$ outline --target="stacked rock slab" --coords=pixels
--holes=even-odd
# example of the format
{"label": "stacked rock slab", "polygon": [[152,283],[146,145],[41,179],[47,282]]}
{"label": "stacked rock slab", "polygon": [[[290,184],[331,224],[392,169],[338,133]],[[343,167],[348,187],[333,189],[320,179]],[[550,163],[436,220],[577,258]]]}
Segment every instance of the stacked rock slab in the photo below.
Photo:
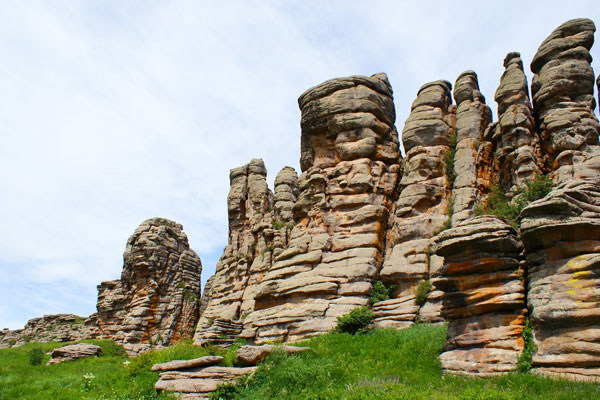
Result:
{"label": "stacked rock slab", "polygon": [[243,376],[252,373],[257,367],[247,367],[243,368],[218,366],[219,363],[223,361],[223,357],[219,356],[207,356],[190,360],[177,360],[161,364],[157,364],[152,367],[152,371],[160,371],[159,375],[159,379],[155,385],[155,390],[162,391],[174,392],[178,399],[193,400],[201,400],[210,398],[210,395],[217,390],[217,386],[229,383],[233,383]]}
{"label": "stacked rock slab", "polygon": [[128,353],[132,355],[149,349],[153,345],[170,345],[185,337],[189,337],[198,319],[200,288],[201,261],[194,251],[190,249],[187,237],[181,225],[163,218],[153,218],[143,222],[129,239],[124,254],[124,266],[120,280],[104,282],[98,286],[98,327],[102,336],[111,338],[124,346]]}
{"label": "stacked rock slab", "polygon": [[561,183],[574,178],[594,177],[600,173],[600,147],[598,143],[599,123],[594,115],[595,99],[593,94],[595,77],[591,64],[592,59],[589,51],[594,41],[595,24],[590,19],[575,19],[562,24],[541,44],[531,63],[531,69],[534,74],[532,85],[533,106],[543,147],[545,169],[552,171],[555,183]]}
{"label": "stacked rock slab", "polygon": [[92,314],[89,318],[85,318],[72,314],[54,314],[32,319],[28,321],[23,329],[11,331],[6,329],[0,333],[0,348],[11,347],[14,340],[14,346],[19,346],[29,342],[63,342],[76,341],[98,337],[99,332],[96,326],[96,314]]}
{"label": "stacked rock slab", "polygon": [[242,332],[243,322],[224,318],[216,318],[216,319],[209,321],[210,327],[200,330],[198,334],[195,337],[195,344],[202,345],[210,344],[221,347],[226,347],[233,344]]}
{"label": "stacked rock slab", "polygon": [[87,343],[78,343],[80,344],[69,345],[58,348],[52,351],[51,358],[46,365],[50,365],[82,358],[92,357],[93,356],[98,357],[102,355],[102,348],[99,346]]}
{"label": "stacked rock slab", "polygon": [[529,98],[527,80],[524,74],[522,61],[519,53],[513,52],[507,55],[504,61],[505,70],[500,80],[500,84],[495,94],[495,100],[498,104],[498,113],[499,119],[494,128],[493,139],[496,144],[496,151],[494,157],[494,167],[495,179],[501,188],[510,193],[518,187],[522,187],[534,179],[536,175],[542,174],[541,166],[541,152],[539,138],[535,130],[535,122]]}
{"label": "stacked rock slab", "polygon": [[484,139],[484,134],[491,121],[491,111],[485,103],[485,99],[479,90],[477,75],[474,71],[465,71],[457,78],[454,89],[454,98],[457,106],[456,111],[456,149],[453,168],[455,178],[452,192],[453,204],[452,225],[456,224],[473,216],[475,205],[481,197],[481,193],[491,186],[491,178],[489,166],[491,162],[492,144]]}
{"label": "stacked rock slab", "polygon": [[276,257],[272,266],[262,280],[255,295],[255,311],[244,320],[244,336],[253,340],[258,344],[273,340],[282,341],[293,341],[328,331],[335,326],[337,317],[358,306],[367,304],[372,282],[376,279],[382,263],[387,219],[397,181],[399,167],[398,160],[399,154],[392,91],[385,74],[378,74],[371,77],[356,76],[330,80],[305,92],[299,99],[302,116],[301,158],[300,163],[303,172],[298,181],[300,194],[293,208],[295,226],[292,231],[287,248]]}
{"label": "stacked rock slab", "polygon": [[444,257],[444,264],[440,270],[441,278],[435,281],[435,285],[444,292],[442,299],[442,316],[448,321],[447,340],[440,358],[444,373],[486,377],[508,372],[516,368],[518,358],[524,347],[522,335],[525,321],[525,301],[524,272],[520,260],[522,246],[516,230],[498,218],[482,216],[467,220],[436,236],[434,249],[437,255]]}
{"label": "stacked rock slab", "polygon": [[[385,258],[379,279],[386,284],[394,284],[399,288],[393,299],[378,303],[374,307],[377,325],[381,327],[393,327],[400,328],[410,326],[415,320],[419,307],[415,301],[415,290],[418,280],[429,280],[430,264],[429,250],[431,243],[431,239],[441,228],[447,219],[449,188],[449,184],[445,170],[445,158],[450,150],[449,145],[449,138],[454,135],[455,117],[455,108],[452,104],[450,83],[446,81],[436,81],[423,85],[418,91],[416,100],[412,104],[411,113],[405,124],[402,134],[406,155],[403,161],[403,173],[399,185],[399,196],[393,206],[388,227]],[[430,294],[431,301],[425,305],[421,317],[423,321],[434,322],[439,321],[440,291]]]}
{"label": "stacked rock slab", "polygon": [[521,229],[523,242],[527,252],[528,276],[528,294],[527,298],[535,339],[538,349],[533,358],[534,371],[547,375],[562,376],[583,380],[600,380],[600,178],[566,182],[556,188],[546,197],[533,203],[524,209],[521,215]]}
{"label": "stacked rock slab", "polygon": [[298,194],[297,174],[293,168],[285,167],[279,172],[275,180],[275,197],[266,183],[267,172],[263,161],[255,158],[248,164],[239,168],[232,169],[230,173],[230,191],[228,196],[229,234],[228,244],[217,265],[215,275],[208,280],[205,289],[202,313],[196,332],[195,343],[204,343],[207,339],[205,331],[211,331],[213,321],[217,318],[229,320],[228,324],[234,324],[254,310],[255,297],[259,284],[277,257],[287,245],[293,222],[292,208]]}

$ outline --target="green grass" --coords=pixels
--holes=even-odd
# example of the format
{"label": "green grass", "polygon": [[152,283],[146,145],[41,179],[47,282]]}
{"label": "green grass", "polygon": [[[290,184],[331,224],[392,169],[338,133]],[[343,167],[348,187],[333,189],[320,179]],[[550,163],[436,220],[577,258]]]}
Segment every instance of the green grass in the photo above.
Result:
{"label": "green grass", "polygon": [[352,336],[348,334],[332,333],[314,338],[300,345],[311,346],[312,351],[288,357],[282,354],[275,353],[268,357],[250,380],[240,382],[235,399],[295,399],[302,400],[333,399],[488,399],[492,400],[555,399],[600,399],[600,391],[598,385],[548,379],[528,374],[513,373],[502,377],[485,379],[448,376],[442,378],[438,356],[445,341],[445,328],[418,324],[401,332],[391,329],[377,329],[367,334]]}
{"label": "green grass", "polygon": [[0,349],[0,399],[55,400],[95,399],[126,400],[171,399],[169,395],[156,393],[154,386],[158,378],[158,373],[149,371],[153,364],[179,359],[189,359],[211,354],[217,354],[225,356],[224,365],[233,365],[235,358],[235,350],[239,347],[240,343],[226,351],[217,348],[194,346],[189,341],[161,350],[149,352],[137,357],[128,359],[121,347],[108,340],[85,340],[84,342],[100,345],[103,349],[103,356],[82,359],[46,366],[50,356],[45,354],[42,364],[34,366],[30,363],[29,356],[32,349],[39,348],[45,353],[68,343],[30,343],[23,346],[7,349]]}
{"label": "green grass", "polygon": [[[446,328],[418,324],[402,331],[377,329],[366,334],[353,336],[342,333],[330,333],[298,344],[308,346],[313,350],[289,357],[275,351],[259,368],[252,378],[240,382],[234,395],[234,399],[295,399],[302,400],[333,399],[473,399],[477,400],[576,399],[600,399],[599,385],[547,379],[530,374],[513,373],[502,377],[487,379],[467,378],[448,376],[442,378],[438,356],[445,341]],[[65,343],[31,343],[18,348],[0,349],[0,399],[104,399],[119,400],[168,399],[167,395],[158,395],[153,388],[159,374],[150,371],[151,364],[179,359],[188,359],[210,354],[222,354],[226,359],[223,365],[234,365],[236,349],[240,343],[227,350],[194,346],[187,342],[130,359],[130,364],[124,366],[125,357],[121,348],[108,341],[89,341],[103,346],[104,357],[83,359],[49,366],[44,365],[50,356],[45,355],[43,365],[32,366],[29,361],[29,350],[39,348],[46,352]]]}

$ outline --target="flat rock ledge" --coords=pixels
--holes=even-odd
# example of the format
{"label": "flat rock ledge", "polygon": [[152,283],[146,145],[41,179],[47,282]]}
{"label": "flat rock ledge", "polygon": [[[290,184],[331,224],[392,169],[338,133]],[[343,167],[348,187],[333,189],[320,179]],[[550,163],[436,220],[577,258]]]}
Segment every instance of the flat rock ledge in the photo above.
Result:
{"label": "flat rock ledge", "polygon": [[95,356],[102,356],[102,348],[96,345],[84,343],[79,344],[69,345],[58,348],[52,351],[51,358],[47,363],[47,365],[55,364],[80,358]]}
{"label": "flat rock ledge", "polygon": [[256,346],[246,345],[237,350],[237,360],[244,363],[247,365],[256,365],[267,357],[272,351],[282,351],[289,355],[290,354],[298,353],[310,350],[310,347],[302,347],[282,345],[267,345]]}
{"label": "flat rock ledge", "polygon": [[216,391],[219,385],[234,382],[244,375],[251,374],[257,367],[248,367],[242,368],[217,366],[223,359],[223,357],[217,356],[206,356],[190,360],[177,360],[161,364],[157,364],[152,367],[152,371],[162,371],[159,375],[159,379],[155,385],[155,390],[173,392],[177,398],[182,399],[191,400],[208,399],[211,393]]}

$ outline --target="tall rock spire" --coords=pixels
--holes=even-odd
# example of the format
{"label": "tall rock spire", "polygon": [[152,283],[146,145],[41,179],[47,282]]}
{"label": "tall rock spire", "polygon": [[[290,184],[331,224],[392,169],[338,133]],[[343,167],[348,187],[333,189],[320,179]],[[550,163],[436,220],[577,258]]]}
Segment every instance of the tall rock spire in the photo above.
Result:
{"label": "tall rock spire", "polygon": [[600,126],[594,114],[595,102],[593,91],[595,75],[591,66],[592,58],[589,51],[594,41],[595,24],[589,19],[575,19],[566,22],[557,28],[540,46],[531,63],[531,69],[534,74],[532,89],[534,112],[543,145],[544,165],[547,170],[553,171],[555,181],[559,183],[572,178],[591,177],[600,174],[600,148],[597,143]]}

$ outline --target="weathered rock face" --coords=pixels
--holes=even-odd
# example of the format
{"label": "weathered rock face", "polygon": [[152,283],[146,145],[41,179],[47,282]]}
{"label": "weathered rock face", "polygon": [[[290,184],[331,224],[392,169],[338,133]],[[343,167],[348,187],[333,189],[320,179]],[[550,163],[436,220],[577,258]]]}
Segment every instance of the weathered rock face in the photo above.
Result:
{"label": "weathered rock face", "polygon": [[595,99],[593,95],[594,73],[590,64],[592,59],[589,52],[594,40],[595,25],[590,19],[575,19],[562,24],[541,44],[531,63],[531,69],[534,74],[532,89],[534,111],[542,141],[545,168],[553,173],[555,182],[561,183],[573,178],[596,177],[600,171],[600,150],[598,143],[599,123],[594,115]]}
{"label": "weathered rock face", "polygon": [[498,113],[499,119],[494,128],[493,139],[496,144],[496,149],[494,160],[494,171],[498,185],[509,193],[531,181],[538,175],[542,174],[541,163],[541,152],[539,138],[535,130],[535,122],[529,98],[527,80],[524,74],[522,61],[519,53],[508,53],[504,61],[505,70],[500,80],[499,86],[495,94],[495,99],[498,104]]}
{"label": "weathered rock face", "polygon": [[80,343],[78,344],[70,345],[58,348],[52,351],[51,359],[47,363],[46,365],[50,365],[73,360],[81,358],[91,357],[93,356],[97,357],[102,355],[102,348],[99,346],[87,343]]}
{"label": "weathered rock face", "polygon": [[287,246],[293,224],[293,213],[292,208],[298,195],[297,174],[292,167],[284,167],[275,178],[275,197],[266,184],[266,169],[262,160],[254,159],[248,165],[231,170],[230,177],[231,188],[228,197],[229,223],[229,238],[227,246],[217,265],[216,274],[208,280],[205,290],[202,313],[195,338],[195,343],[207,343],[213,335],[208,332],[214,330],[213,323],[218,318],[219,324],[232,325],[241,324],[235,321],[247,315],[255,309],[255,299],[259,284],[273,264],[274,260]]}
{"label": "weathered rock face", "polygon": [[376,279],[383,257],[386,223],[396,184],[399,168],[399,153],[391,86],[383,73],[369,77],[354,77],[334,79],[308,90],[299,99],[302,117],[301,165],[303,172],[298,181],[300,193],[293,209],[295,223],[286,249],[278,255],[258,286],[255,296],[255,311],[244,320],[245,336],[259,344],[272,340],[284,341],[297,340],[328,331],[336,325],[336,317],[346,313],[354,307],[367,304],[372,282]]}
{"label": "weathered rock face", "polygon": [[435,239],[435,253],[444,258],[444,265],[439,271],[441,277],[433,283],[444,292],[442,298],[442,315],[448,322],[447,341],[440,357],[443,371],[448,373],[481,376],[490,376],[516,369],[518,357],[523,349],[523,339],[521,335],[524,328],[526,310],[525,305],[524,271],[519,259],[522,251],[522,244],[515,229],[495,217],[484,216],[473,218],[439,234]]}
{"label": "weathered rock face", "polygon": [[191,334],[197,322],[199,309],[201,261],[194,251],[190,249],[187,237],[179,224],[163,218],[154,218],[143,222],[129,239],[124,256],[124,265],[121,279],[102,283],[98,287],[98,327],[102,336],[111,338],[123,345],[130,355],[147,350],[153,345],[169,345]]}
{"label": "weathered rock face", "polygon": [[527,251],[528,279],[528,306],[538,349],[532,360],[535,371],[548,375],[564,375],[576,379],[600,379],[600,290],[600,178],[567,182],[555,188],[546,198],[533,203],[523,210],[521,225],[523,242]]}
{"label": "weathered rock face", "polygon": [[474,216],[474,208],[482,193],[491,186],[491,176],[487,167],[491,164],[492,146],[490,142],[484,140],[484,134],[491,121],[491,111],[485,103],[485,98],[480,92],[476,73],[472,71],[465,71],[456,80],[454,91],[454,97],[457,105],[456,112],[456,150],[454,158],[454,174],[455,178],[452,193],[453,205],[452,224],[456,224]]}
{"label": "weathered rock face", "polygon": [[[387,285],[395,284],[398,288],[394,298],[376,305],[374,309],[377,323],[381,327],[408,327],[415,321],[419,308],[415,301],[415,289],[419,280],[429,280],[430,263],[429,252],[432,237],[437,233],[448,218],[450,186],[445,169],[445,158],[450,150],[449,140],[455,133],[455,108],[452,104],[451,95],[451,83],[444,81],[437,81],[422,85],[411,108],[411,114],[407,120],[402,134],[406,156],[403,162],[403,173],[399,183],[398,198],[393,205],[387,233],[385,258],[379,279]],[[439,301],[423,320],[433,322],[439,319]]]}
{"label": "weathered rock face", "polygon": [[0,333],[0,348],[19,346],[31,341],[34,342],[63,342],[83,340],[97,337],[99,332],[96,326],[96,313],[87,318],[83,318],[72,314],[55,314],[29,320],[23,329],[11,331],[6,329]]}

